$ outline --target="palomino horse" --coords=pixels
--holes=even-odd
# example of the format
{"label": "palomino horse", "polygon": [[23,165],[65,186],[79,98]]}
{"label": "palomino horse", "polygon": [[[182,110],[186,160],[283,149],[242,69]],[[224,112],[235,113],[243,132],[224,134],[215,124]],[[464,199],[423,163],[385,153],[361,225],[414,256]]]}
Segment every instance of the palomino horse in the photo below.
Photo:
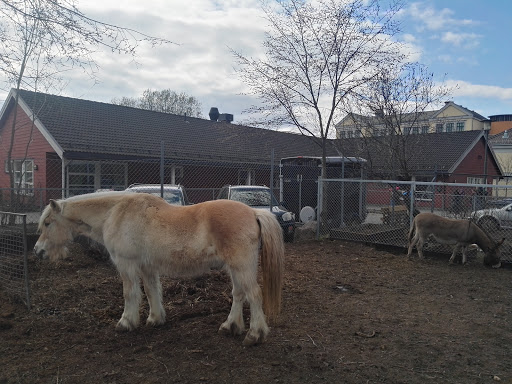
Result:
{"label": "palomino horse", "polygon": [[[249,302],[251,315],[250,328],[244,340],[244,345],[251,345],[263,342],[269,332],[263,308],[270,320],[275,320],[280,311],[283,270],[284,248],[281,227],[273,214],[267,211],[254,209],[238,202],[224,200],[210,201],[190,206],[172,206],[159,197],[143,193],[105,192],[79,196],[57,201],[52,200],[43,212],[39,222],[40,236],[34,248],[36,255],[45,255],[54,261],[65,256],[67,251],[66,245],[77,235],[84,235],[104,245],[118,270],[123,281],[124,311],[115,329],[130,331],[139,325],[139,309],[142,293],[140,287],[141,277],[150,308],[146,324],[159,326],[165,322],[165,312],[163,307],[160,274],[177,277],[198,275],[222,264],[231,276],[233,301],[228,318],[220,327],[219,332],[240,335],[245,329],[242,310],[245,299]],[[260,250],[263,294],[257,281]]]}
{"label": "palomino horse", "polygon": [[463,265],[467,263],[466,251],[468,246],[472,244],[476,244],[485,252],[484,263],[490,265],[494,268],[499,268],[501,265],[499,249],[505,239],[503,238],[500,242],[496,242],[476,224],[470,220],[463,220],[447,218],[430,213],[420,213],[415,217],[408,236],[409,243],[408,252],[408,256],[411,257],[413,247],[417,244],[418,256],[423,259],[423,254],[422,247],[430,234],[440,243],[445,244],[455,245],[453,252],[449,260],[451,265],[454,261],[455,257],[459,247],[462,247]]}

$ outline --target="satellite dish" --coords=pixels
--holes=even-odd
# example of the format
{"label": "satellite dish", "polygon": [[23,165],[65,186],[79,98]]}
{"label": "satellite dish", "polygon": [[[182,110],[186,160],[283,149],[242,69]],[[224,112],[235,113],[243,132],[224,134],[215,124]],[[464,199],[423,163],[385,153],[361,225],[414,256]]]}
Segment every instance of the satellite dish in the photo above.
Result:
{"label": "satellite dish", "polygon": [[300,216],[300,220],[304,223],[307,223],[314,220],[315,218],[315,211],[312,207],[308,206],[306,206],[302,208],[299,215]]}

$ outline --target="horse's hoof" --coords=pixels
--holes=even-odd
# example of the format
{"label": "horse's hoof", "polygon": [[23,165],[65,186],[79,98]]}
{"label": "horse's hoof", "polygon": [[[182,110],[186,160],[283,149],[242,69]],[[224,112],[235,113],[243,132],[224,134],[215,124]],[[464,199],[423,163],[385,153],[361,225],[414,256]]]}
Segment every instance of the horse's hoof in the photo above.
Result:
{"label": "horse's hoof", "polygon": [[130,329],[129,329],[123,326],[118,323],[115,328],[116,331],[122,333],[126,332],[130,332],[132,330]]}
{"label": "horse's hoof", "polygon": [[235,324],[237,323],[231,323],[230,325],[226,323],[223,323],[220,327],[218,331],[219,334],[221,334],[229,336],[234,336],[241,335],[243,331],[240,327]]}
{"label": "horse's hoof", "polygon": [[246,347],[256,345],[264,342],[266,338],[266,336],[263,331],[264,330],[260,330],[256,335],[253,331],[249,331],[244,339],[243,344]]}
{"label": "horse's hoof", "polygon": [[148,326],[157,327],[161,326],[165,324],[165,318],[159,319],[157,319],[153,317],[148,317],[146,324]]}
{"label": "horse's hoof", "polygon": [[159,327],[165,324],[165,321],[153,321],[147,320],[146,322],[146,326],[155,327]]}
{"label": "horse's hoof", "polygon": [[129,321],[123,318],[117,323],[115,330],[119,332],[128,332],[133,330],[136,328]]}

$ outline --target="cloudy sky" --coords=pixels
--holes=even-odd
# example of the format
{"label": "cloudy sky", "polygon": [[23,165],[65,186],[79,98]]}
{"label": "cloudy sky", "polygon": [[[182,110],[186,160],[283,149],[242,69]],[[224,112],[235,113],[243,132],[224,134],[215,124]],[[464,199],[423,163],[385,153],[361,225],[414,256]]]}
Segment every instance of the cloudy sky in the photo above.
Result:
{"label": "cloudy sky", "polygon": [[[90,17],[143,32],[149,35],[168,39],[175,43],[153,48],[141,46],[135,59],[128,57],[104,53],[96,56],[100,67],[98,82],[94,83],[81,73],[70,74],[63,95],[106,102],[122,96],[139,97],[146,88],[158,90],[167,88],[195,96],[202,103],[204,118],[212,106],[218,107],[221,113],[234,113],[236,122],[242,120],[242,112],[256,101],[243,95],[246,90],[233,71],[234,61],[229,48],[242,52],[247,56],[255,56],[262,52],[261,46],[266,25],[262,17],[257,0],[153,0],[144,2],[139,0],[81,0],[78,7]],[[512,13],[512,2],[505,0],[430,0],[406,3],[400,15],[402,33],[397,37],[410,45],[416,59],[430,68],[436,79],[457,87],[452,96],[453,101],[486,116],[497,114],[512,114],[512,49],[509,18]]]}

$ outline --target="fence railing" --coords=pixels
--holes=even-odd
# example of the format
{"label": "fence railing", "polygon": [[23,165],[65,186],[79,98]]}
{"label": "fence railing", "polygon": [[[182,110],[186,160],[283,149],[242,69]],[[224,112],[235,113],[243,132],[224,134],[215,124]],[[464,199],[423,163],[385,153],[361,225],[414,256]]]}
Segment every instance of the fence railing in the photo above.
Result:
{"label": "fence railing", "polygon": [[[332,179],[319,179],[318,189],[317,224],[319,236],[328,236],[334,238],[378,244],[406,247],[409,228],[415,215],[420,212],[431,212],[445,217],[473,220],[485,230],[495,241],[505,238],[505,242],[501,248],[503,260],[512,262],[512,199],[502,196],[511,196],[512,186],[483,185],[475,184],[456,184],[415,182]],[[451,247],[441,246],[432,240],[429,244],[433,251],[451,251]]]}
{"label": "fence railing", "polygon": [[28,272],[27,228],[26,215],[22,214],[6,212],[0,212],[0,218],[1,222],[0,231],[0,286],[14,297],[21,299],[29,309],[31,305],[30,296],[30,288]]}
{"label": "fence railing", "polygon": [[[302,208],[315,212],[317,236],[403,247],[407,247],[407,234],[415,214],[419,212],[431,212],[447,217],[463,219],[470,218],[480,225],[496,240],[505,238],[505,244],[501,247],[503,260],[512,262],[512,197],[512,185],[491,185],[354,179],[322,179],[310,177],[298,179],[276,169],[273,173],[270,166],[264,167],[244,164],[237,168],[221,166],[216,168],[211,165],[207,168],[184,168],[183,173],[176,173],[176,181],[183,182],[185,190],[192,204],[215,199],[223,184],[243,184],[272,185],[274,195],[283,199],[287,208],[295,214],[296,220],[300,220]],[[1,234],[0,243],[0,284],[20,296],[30,306],[28,275],[26,267],[27,243],[27,232],[30,239],[34,238],[41,213],[49,199],[90,192],[90,189],[68,188],[41,188],[33,187],[13,203],[12,197],[20,196],[20,189],[0,188],[0,211]],[[127,176],[121,184],[112,189],[123,189],[134,179]],[[446,249],[432,242],[428,245],[433,251]],[[72,181],[89,180],[86,174]],[[76,168],[77,172],[86,172],[88,168]],[[8,213],[12,208],[16,208],[16,213]]]}

